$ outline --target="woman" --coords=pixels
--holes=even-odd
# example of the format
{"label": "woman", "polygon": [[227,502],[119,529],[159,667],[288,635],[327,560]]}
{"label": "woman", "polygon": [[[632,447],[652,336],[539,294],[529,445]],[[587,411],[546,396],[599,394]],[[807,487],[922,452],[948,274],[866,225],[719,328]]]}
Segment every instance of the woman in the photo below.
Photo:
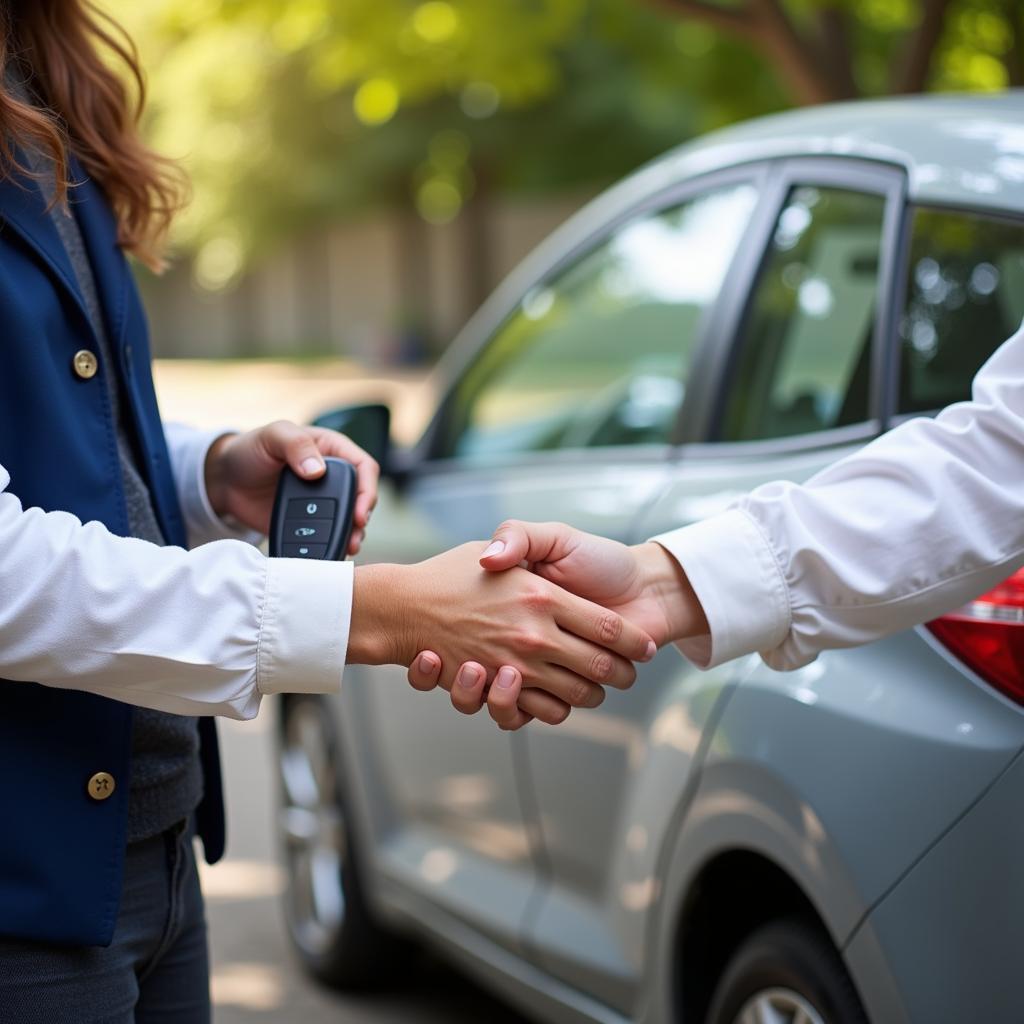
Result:
{"label": "woman", "polygon": [[556,721],[571,705],[599,704],[604,684],[626,686],[634,679],[629,658],[651,654],[649,638],[616,616],[521,570],[491,578],[476,566],[480,545],[468,545],[414,567],[265,559],[248,541],[267,528],[275,482],[285,462],[307,478],[323,472],[323,454],[348,458],[360,473],[352,552],[357,551],[376,498],[377,466],[340,434],[279,423],[245,434],[206,435],[161,423],[152,386],[145,319],[124,254],[159,270],[163,240],[181,201],[181,180],[173,166],[146,150],[135,132],[139,109],[103,57],[113,55],[140,81],[134,51],[87,0],[7,0],[0,19],[0,606],[0,759],[4,840],[0,845],[0,1019],[11,1024],[155,1021],[199,1024],[209,1018],[205,926],[190,836],[197,831],[212,862],[223,851],[224,833],[213,715],[251,718],[266,692],[334,692],[346,661],[409,663],[429,645],[451,666],[486,651],[486,666],[512,665],[496,682],[527,686],[531,712]]}

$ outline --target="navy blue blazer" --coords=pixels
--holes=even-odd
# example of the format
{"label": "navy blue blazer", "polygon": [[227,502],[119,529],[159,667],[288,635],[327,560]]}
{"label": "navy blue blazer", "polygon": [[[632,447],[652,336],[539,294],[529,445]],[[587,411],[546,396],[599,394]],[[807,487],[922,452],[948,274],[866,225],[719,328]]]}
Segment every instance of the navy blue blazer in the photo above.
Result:
{"label": "navy blue blazer", "polygon": [[[117,374],[124,382],[128,428],[134,431],[157,516],[168,543],[185,546],[186,540],[151,375],[147,322],[130,269],[117,243],[115,218],[102,192],[76,165],[73,172],[82,183],[71,192],[95,275],[116,365],[102,365],[92,380],[79,379],[71,362],[80,349],[100,352],[71,265],[36,184],[26,179],[0,181],[0,462],[11,474],[10,490],[27,507],[69,511],[84,521],[100,521],[116,534],[128,534],[128,520],[117,456],[115,426],[102,374]],[[110,945],[118,911],[125,850],[132,706],[89,694],[0,679],[0,912],[0,936],[76,945]],[[211,863],[224,852],[224,825],[220,773],[213,718],[200,722],[206,797],[198,812],[198,827]],[[87,780],[98,771],[110,772],[120,784],[110,798],[99,803],[87,796]]]}

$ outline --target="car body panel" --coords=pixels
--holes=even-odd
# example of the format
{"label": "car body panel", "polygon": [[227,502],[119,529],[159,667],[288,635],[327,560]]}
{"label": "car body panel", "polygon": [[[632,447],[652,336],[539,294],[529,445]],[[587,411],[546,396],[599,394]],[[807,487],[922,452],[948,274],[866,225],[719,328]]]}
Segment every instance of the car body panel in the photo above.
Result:
{"label": "car body panel", "polygon": [[1024,847],[1024,758],[1018,756],[969,810],[913,868],[876,909],[850,942],[848,958],[870,960],[870,944],[877,944],[882,959],[898,977],[909,1020],[935,1024],[957,1024],[964,1021],[1015,1022],[1024,1019],[1024,1007],[1019,954],[1024,945],[1024,874],[1021,870],[1021,851]]}
{"label": "car body panel", "polygon": [[[555,729],[536,725],[512,737],[498,734],[487,719],[465,720],[439,694],[428,700],[408,688],[401,670],[348,667],[338,704],[371,897],[380,914],[420,930],[521,1006],[551,1022],[679,1024],[673,997],[679,923],[691,887],[709,861],[728,850],[754,850],[784,871],[804,893],[843,953],[873,1020],[884,1023],[974,1019],[969,1011],[944,1018],[928,988],[928,970],[941,963],[946,1006],[966,1006],[954,980],[956,935],[932,938],[922,923],[963,925],[993,959],[1000,939],[1020,949],[1019,914],[999,913],[992,936],[981,935],[984,918],[970,902],[999,899],[995,884],[973,875],[954,900],[942,886],[943,872],[963,870],[973,841],[995,843],[996,808],[1020,812],[1011,792],[993,785],[1024,746],[1024,713],[969,674],[921,630],[855,650],[831,652],[796,673],[772,673],[755,656],[700,674],[670,649],[642,668],[637,686]],[[411,562],[488,533],[503,518],[557,520],[632,542],[710,516],[759,483],[780,478],[802,481],[884,430],[891,418],[900,244],[909,200],[1024,214],[1024,92],[998,97],[941,97],[844,105],[792,113],[729,129],[669,153],[596,199],[539,247],[471,320],[436,371],[437,427],[453,385],[527,292],[627,218],[720,183],[752,179],[763,195],[717,305],[705,319],[676,439],[681,445],[500,456],[484,465],[432,460],[435,428],[395,461],[402,471],[385,485],[363,558]],[[887,195],[870,421],[816,435],[738,444],[707,444],[750,288],[788,187],[815,180]],[[993,876],[1019,911],[1007,856],[992,855]],[[1012,1004],[1010,971],[999,966],[985,974],[1004,987],[989,1003],[1001,1010]],[[1021,850],[1016,826],[1006,831],[1008,851]]]}
{"label": "car body panel", "polygon": [[636,687],[628,693],[612,693],[597,711],[575,714],[561,727],[529,730],[522,740],[544,847],[546,869],[536,916],[529,921],[528,940],[540,963],[558,978],[601,998],[607,1005],[628,1015],[635,1009],[644,980],[650,915],[660,899],[659,855],[676,828],[679,809],[698,768],[708,730],[723,697],[723,680],[733,672],[700,673],[672,650],[664,650],[651,664],[641,667]]}

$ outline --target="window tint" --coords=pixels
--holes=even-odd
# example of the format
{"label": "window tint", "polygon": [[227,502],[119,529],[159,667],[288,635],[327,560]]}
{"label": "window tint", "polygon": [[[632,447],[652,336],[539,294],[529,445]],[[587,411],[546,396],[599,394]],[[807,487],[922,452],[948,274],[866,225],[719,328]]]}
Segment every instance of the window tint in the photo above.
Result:
{"label": "window tint", "polygon": [[898,411],[907,413],[934,410],[970,397],[971,382],[978,369],[1002,342],[1019,329],[1024,312],[1024,225],[988,218],[972,213],[918,209],[914,216],[907,286],[907,303],[901,323],[901,371]]}
{"label": "window tint", "polygon": [[441,453],[482,460],[496,454],[663,442],[668,440],[685,391],[687,369],[703,312],[715,300],[757,198],[756,188],[745,183],[711,192],[671,210],[633,220],[553,280],[529,292],[460,383],[449,410],[447,440]]}
{"label": "window tint", "polygon": [[728,393],[721,435],[724,440],[753,440],[802,434],[863,421],[868,417],[871,354],[885,198],[841,189],[801,186],[792,190],[782,211],[741,332],[738,360]]}

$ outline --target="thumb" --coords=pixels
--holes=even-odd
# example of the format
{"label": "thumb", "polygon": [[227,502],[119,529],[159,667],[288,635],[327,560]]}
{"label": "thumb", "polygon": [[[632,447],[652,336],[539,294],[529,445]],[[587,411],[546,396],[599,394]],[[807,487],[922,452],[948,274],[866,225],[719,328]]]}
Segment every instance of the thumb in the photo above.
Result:
{"label": "thumb", "polygon": [[494,532],[491,543],[480,556],[480,564],[489,571],[503,571],[525,562],[531,564],[557,561],[571,553],[579,542],[580,532],[563,523],[527,523],[509,519]]}
{"label": "thumb", "polygon": [[289,422],[279,421],[264,428],[264,443],[269,454],[280,461],[286,463],[301,479],[314,479],[323,475],[325,468],[323,456],[311,431]]}

